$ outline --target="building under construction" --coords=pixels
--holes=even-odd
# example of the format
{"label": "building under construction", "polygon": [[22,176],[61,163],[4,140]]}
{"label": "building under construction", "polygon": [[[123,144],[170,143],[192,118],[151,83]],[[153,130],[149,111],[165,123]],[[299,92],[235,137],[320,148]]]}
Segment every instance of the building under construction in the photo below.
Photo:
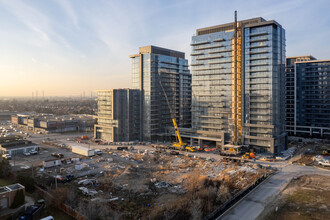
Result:
{"label": "building under construction", "polygon": [[[172,127],[172,121],[169,106],[171,107],[176,121],[180,127],[191,127],[191,75],[188,68],[188,62],[183,52],[152,46],[139,47],[139,54],[131,55],[132,61],[132,75],[133,89],[139,89],[141,98],[140,107],[140,125],[141,135],[140,140],[147,141],[163,140],[165,133],[165,128],[169,126]],[[170,105],[168,105],[164,94],[166,94]],[[161,90],[163,86],[164,91]]]}
{"label": "building under construction", "polygon": [[94,126],[94,138],[110,142],[117,142],[132,141],[139,140],[141,132],[140,127],[140,91],[132,89],[112,89],[110,90],[97,90],[97,96],[98,110],[96,118],[97,122]]}
{"label": "building under construction", "polygon": [[192,37],[191,69],[192,73],[192,124],[193,132],[201,144],[211,141],[215,142],[218,147],[228,144],[241,145],[249,145],[258,151],[276,153],[284,149],[287,141],[285,130],[284,92],[285,84],[284,78],[285,50],[285,30],[275,21],[267,21],[260,17],[241,21],[237,21],[235,15],[235,22],[205,28],[197,29],[196,35]]}

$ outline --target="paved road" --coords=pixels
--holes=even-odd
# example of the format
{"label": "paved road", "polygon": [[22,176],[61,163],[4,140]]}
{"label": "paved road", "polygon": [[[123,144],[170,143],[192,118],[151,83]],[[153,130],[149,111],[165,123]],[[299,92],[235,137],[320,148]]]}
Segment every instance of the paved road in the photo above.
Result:
{"label": "paved road", "polygon": [[254,191],[247,196],[242,200],[235,206],[218,219],[229,220],[238,220],[242,219],[247,220],[252,220],[257,218],[262,212],[267,204],[273,200],[276,195],[280,192],[281,188],[286,186],[290,182],[292,178],[297,177],[303,175],[313,174],[328,175],[330,176],[330,171],[308,166],[302,166],[289,164],[286,162],[282,162],[284,163],[278,164],[279,168],[279,172],[271,177],[263,183]]}

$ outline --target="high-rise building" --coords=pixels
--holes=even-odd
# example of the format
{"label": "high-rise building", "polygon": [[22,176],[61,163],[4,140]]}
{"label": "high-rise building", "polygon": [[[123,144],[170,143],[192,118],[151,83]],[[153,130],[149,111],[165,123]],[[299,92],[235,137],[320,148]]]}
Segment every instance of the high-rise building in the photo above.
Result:
{"label": "high-rise building", "polygon": [[97,118],[97,122],[94,127],[94,137],[97,139],[101,139],[110,142],[115,142],[132,141],[139,140],[140,136],[140,91],[132,89],[112,89],[110,90],[101,90],[97,91],[97,98],[98,110],[96,118]]}
{"label": "high-rise building", "polygon": [[315,60],[316,59],[312,56],[308,55],[306,56],[302,56],[286,57],[285,76],[285,101],[286,123],[286,128],[288,135],[293,135],[294,126],[295,120],[295,62]]}
{"label": "high-rise building", "polygon": [[284,149],[286,145],[284,98],[285,30],[275,21],[268,21],[259,17],[251,19],[198,29],[192,39],[191,65],[192,69],[192,127],[201,138],[198,139],[207,141],[212,140],[218,145],[232,144],[237,145],[249,145],[258,151],[276,153]]}
{"label": "high-rise building", "polygon": [[286,60],[286,72],[287,76],[286,78],[287,82],[286,89],[287,94],[286,99],[286,113],[287,123],[286,127],[289,134],[310,137],[330,137],[330,77],[330,60],[315,60],[315,58],[311,56],[302,56],[300,57],[288,57]]}
{"label": "high-rise building", "polygon": [[185,53],[153,46],[139,47],[139,54],[131,55],[132,61],[132,75],[133,89],[137,89],[141,91],[140,119],[141,117],[140,130],[144,132],[139,139],[144,141],[161,140],[165,134],[165,127],[173,126],[169,107],[166,101],[162,87],[163,87],[168,98],[172,110],[179,127],[191,127],[191,75],[188,68],[188,62],[185,58]]}

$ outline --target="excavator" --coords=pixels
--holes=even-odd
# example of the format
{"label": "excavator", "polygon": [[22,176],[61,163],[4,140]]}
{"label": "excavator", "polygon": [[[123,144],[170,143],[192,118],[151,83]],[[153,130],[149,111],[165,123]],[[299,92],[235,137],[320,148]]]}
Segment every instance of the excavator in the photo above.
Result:
{"label": "excavator", "polygon": [[170,111],[171,117],[175,131],[178,142],[174,142],[173,144],[173,148],[178,150],[194,152],[196,151],[196,148],[192,146],[188,146],[187,143],[185,143],[183,142],[181,137],[180,134],[175,118],[174,114],[171,107],[167,96],[162,84],[160,77],[159,78],[159,82],[163,92],[168,106]]}

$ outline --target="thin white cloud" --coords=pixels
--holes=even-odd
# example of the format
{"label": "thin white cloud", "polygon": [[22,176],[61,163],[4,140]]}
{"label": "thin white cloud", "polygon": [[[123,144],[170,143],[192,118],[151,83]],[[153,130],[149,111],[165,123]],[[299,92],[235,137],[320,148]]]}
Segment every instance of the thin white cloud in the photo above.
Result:
{"label": "thin white cloud", "polygon": [[59,4],[66,13],[67,15],[75,26],[75,27],[79,28],[78,22],[78,18],[75,11],[74,10],[71,4],[70,5],[70,1],[64,0],[57,0],[56,2]]}

